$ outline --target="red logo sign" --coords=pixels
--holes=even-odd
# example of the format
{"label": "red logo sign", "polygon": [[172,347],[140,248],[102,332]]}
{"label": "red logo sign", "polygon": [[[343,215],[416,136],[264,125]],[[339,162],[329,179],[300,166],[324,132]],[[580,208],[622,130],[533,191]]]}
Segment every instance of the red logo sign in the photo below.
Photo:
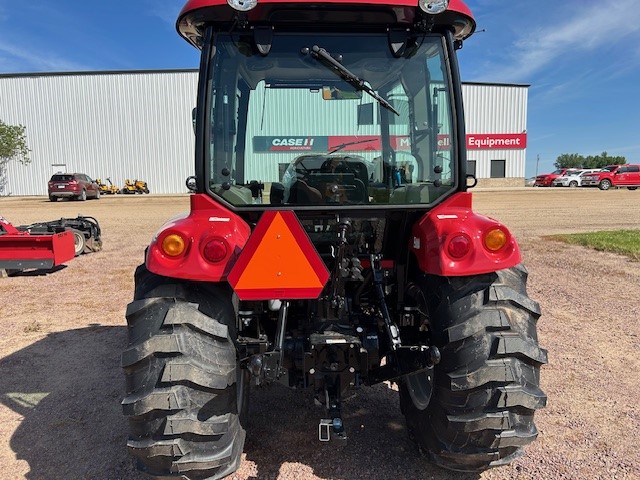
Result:
{"label": "red logo sign", "polygon": [[521,134],[469,134],[466,136],[467,142],[467,149],[472,150],[495,150],[518,149],[525,149],[527,145],[527,136],[526,132]]}

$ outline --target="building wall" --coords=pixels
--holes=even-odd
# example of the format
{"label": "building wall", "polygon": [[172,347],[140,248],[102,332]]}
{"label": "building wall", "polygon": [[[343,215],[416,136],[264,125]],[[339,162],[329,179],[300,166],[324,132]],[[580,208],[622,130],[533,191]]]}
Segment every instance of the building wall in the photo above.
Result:
{"label": "building wall", "polygon": [[[465,111],[465,123],[467,134],[517,134],[526,133],[527,119],[528,87],[519,85],[501,85],[466,83],[462,87]],[[513,178],[524,179],[525,171],[526,149],[515,149],[499,150],[467,150],[467,160],[476,161],[476,176],[480,179],[491,179],[491,160],[505,160],[505,178]],[[493,184],[499,183],[498,179],[494,179]]]}
{"label": "building wall", "polygon": [[[197,72],[190,70],[181,71],[109,72],[54,74],[0,75],[0,119],[9,124],[25,124],[31,161],[27,167],[10,161],[3,195],[46,195],[48,178],[57,171],[80,172],[102,179],[109,177],[120,187],[126,179],[144,179],[153,193],[179,193],[187,191],[183,183],[193,170],[194,139],[190,113],[196,102]],[[518,134],[526,132],[527,99],[528,87],[523,85],[467,84],[463,84],[467,134]],[[491,184],[511,184],[524,178],[526,149],[468,150],[468,159],[476,161],[476,174],[479,179],[490,178],[492,160],[505,160],[505,180],[492,179]],[[270,108],[266,102],[265,122],[277,117],[278,109]],[[269,154],[256,154],[254,161],[266,160]],[[265,178],[273,176],[272,165],[265,172]]]}
{"label": "building wall", "polygon": [[192,173],[194,142],[191,111],[196,104],[197,74],[190,70],[160,73],[122,73],[9,76],[0,77],[0,117],[5,123],[25,125],[31,161],[27,167],[11,161],[8,166],[5,194],[20,195],[46,195],[48,179],[57,171],[80,172],[103,179],[109,177],[121,187],[125,179],[144,179],[153,193],[186,192],[185,179]]}

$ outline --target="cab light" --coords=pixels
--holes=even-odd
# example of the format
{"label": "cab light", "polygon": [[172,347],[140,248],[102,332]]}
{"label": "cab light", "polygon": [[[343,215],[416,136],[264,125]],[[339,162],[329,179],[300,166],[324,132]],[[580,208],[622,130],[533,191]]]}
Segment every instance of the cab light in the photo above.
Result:
{"label": "cab light", "polygon": [[186,248],[186,242],[180,235],[176,234],[170,234],[165,237],[162,242],[161,247],[164,254],[171,257],[177,257],[183,254]]}
{"label": "cab light", "polygon": [[502,249],[506,245],[508,238],[507,234],[501,229],[495,228],[486,233],[484,240],[484,244],[487,249],[492,252],[496,252]]}
{"label": "cab light", "polygon": [[448,244],[447,249],[449,256],[455,259],[460,259],[466,255],[470,251],[472,246],[471,241],[467,236],[462,234],[458,234],[451,239]]}
{"label": "cab light", "polygon": [[257,6],[257,0],[227,0],[227,2],[230,6],[236,10],[241,11],[249,11]]}
{"label": "cab light", "polygon": [[419,7],[425,12],[429,14],[434,15],[439,14],[443,12],[448,8],[449,0],[419,0]]}
{"label": "cab light", "polygon": [[202,253],[204,258],[211,263],[218,263],[225,259],[227,255],[229,249],[227,244],[224,240],[219,238],[215,238],[207,242],[204,247]]}

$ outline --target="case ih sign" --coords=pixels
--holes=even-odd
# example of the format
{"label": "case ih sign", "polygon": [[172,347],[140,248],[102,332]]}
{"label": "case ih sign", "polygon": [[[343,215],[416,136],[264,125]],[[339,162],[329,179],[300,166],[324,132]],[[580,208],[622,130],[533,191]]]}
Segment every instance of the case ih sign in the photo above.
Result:
{"label": "case ih sign", "polygon": [[[329,151],[344,145],[340,150],[349,151],[381,151],[380,137],[376,136],[317,136],[303,137],[293,136],[289,137],[285,136],[276,137],[270,136],[255,136],[253,140],[254,153],[292,151],[319,152]],[[466,134],[466,146],[468,150],[502,150],[525,149],[527,145],[527,133],[519,134]],[[407,136],[390,136],[391,144],[395,150],[409,150],[409,140]],[[440,150],[447,150],[450,146],[450,137],[446,135],[438,135],[438,146]]]}

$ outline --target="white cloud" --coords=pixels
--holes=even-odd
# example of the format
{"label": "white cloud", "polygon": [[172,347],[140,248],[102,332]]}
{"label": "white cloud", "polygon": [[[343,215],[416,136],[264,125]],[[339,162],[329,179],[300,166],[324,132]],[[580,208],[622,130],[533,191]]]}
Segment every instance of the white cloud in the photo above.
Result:
{"label": "white cloud", "polygon": [[545,109],[552,105],[556,105],[559,100],[565,103],[571,100],[583,98],[585,89],[590,89],[588,81],[596,75],[592,69],[587,68],[583,71],[574,73],[574,74],[564,78],[555,78],[554,81],[542,82],[537,82],[532,86],[530,91],[532,100],[530,108],[534,110],[539,109]]}
{"label": "white cloud", "polygon": [[500,78],[506,81],[526,81],[552,63],[568,55],[586,52],[592,52],[601,48],[608,48],[617,43],[629,40],[629,36],[640,36],[640,11],[637,7],[637,0],[620,0],[616,2],[582,3],[574,17],[566,17],[567,10],[557,11],[555,15],[564,19],[547,21],[553,14],[549,14],[544,17],[546,23],[535,28],[515,40],[510,54],[506,60],[506,65],[495,66],[490,74],[492,78]]}
{"label": "white cloud", "polygon": [[[608,152],[606,153],[613,154],[623,154],[631,152],[635,153],[640,150],[640,144],[631,144],[633,145],[617,146],[610,147],[603,150]],[[637,163],[635,158],[631,160],[631,163]]]}
{"label": "white cloud", "polygon": [[184,2],[173,0],[156,0],[150,1],[145,1],[145,6],[152,15],[158,17],[163,21],[172,25],[174,25]]}
{"label": "white cloud", "polygon": [[74,62],[45,52],[39,53],[35,53],[7,42],[0,40],[0,68],[6,71],[5,68],[12,65],[14,69],[18,69],[23,71],[27,70],[40,71],[73,71],[90,70],[91,67]]}

